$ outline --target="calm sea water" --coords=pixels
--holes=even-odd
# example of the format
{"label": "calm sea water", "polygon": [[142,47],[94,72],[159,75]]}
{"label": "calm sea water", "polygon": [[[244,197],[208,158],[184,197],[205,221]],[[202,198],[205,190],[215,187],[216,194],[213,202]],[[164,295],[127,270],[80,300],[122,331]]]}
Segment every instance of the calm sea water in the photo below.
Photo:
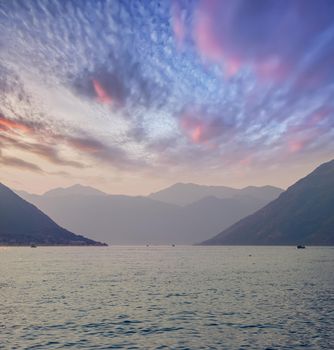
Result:
{"label": "calm sea water", "polygon": [[0,248],[0,348],[7,349],[242,349],[334,349],[334,248],[311,247],[304,250],[287,247],[150,247],[78,247]]}

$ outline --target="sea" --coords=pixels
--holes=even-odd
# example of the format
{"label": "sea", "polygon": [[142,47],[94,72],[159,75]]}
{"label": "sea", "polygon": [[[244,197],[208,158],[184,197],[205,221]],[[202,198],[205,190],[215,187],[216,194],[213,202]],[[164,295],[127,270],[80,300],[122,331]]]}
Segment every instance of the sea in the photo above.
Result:
{"label": "sea", "polygon": [[112,246],[100,247],[0,247],[0,349],[233,349],[334,349],[334,247],[308,247],[304,249],[288,247],[225,246],[221,247],[181,246]]}

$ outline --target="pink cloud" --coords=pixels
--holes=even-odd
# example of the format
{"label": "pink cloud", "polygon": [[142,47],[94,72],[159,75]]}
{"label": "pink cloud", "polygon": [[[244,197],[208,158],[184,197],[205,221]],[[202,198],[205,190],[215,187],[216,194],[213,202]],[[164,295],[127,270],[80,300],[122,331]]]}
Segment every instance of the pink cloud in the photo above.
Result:
{"label": "pink cloud", "polygon": [[317,139],[317,138],[321,136],[321,135],[318,130],[314,129],[309,129],[311,130],[302,130],[298,132],[296,132],[290,131],[290,132],[287,136],[287,145],[288,151],[290,154],[299,153],[308,148],[312,146]]}
{"label": "pink cloud", "polygon": [[103,87],[101,83],[96,79],[93,79],[92,82],[97,98],[100,103],[105,104],[112,104],[112,98]]}
{"label": "pink cloud", "polygon": [[187,109],[181,113],[179,123],[180,127],[183,132],[193,143],[198,144],[204,144],[208,146],[212,146],[213,145],[212,141],[216,139],[224,133],[227,129],[223,122],[220,118],[216,116],[212,116],[205,112],[198,110]]}
{"label": "pink cloud", "polygon": [[182,46],[184,42],[186,34],[186,29],[185,25],[184,20],[182,17],[182,11],[180,5],[177,1],[174,1],[172,5],[172,10],[171,8],[172,16],[172,26],[174,33],[174,34],[178,47]]}
{"label": "pink cloud", "polygon": [[200,143],[204,141],[205,141],[204,136],[205,130],[206,128],[204,123],[198,118],[193,116],[187,115],[183,115],[180,120],[180,125],[182,130],[185,134],[192,142],[196,143]]}
{"label": "pink cloud", "polygon": [[296,139],[294,140],[290,140],[288,143],[288,148],[290,153],[297,153],[301,151],[301,150],[305,148],[306,144],[307,144],[305,140],[300,140]]}
{"label": "pink cloud", "polygon": [[233,20],[238,7],[238,1],[214,0],[205,1],[201,0],[196,10],[193,31],[193,38],[198,51],[203,57],[221,65],[228,78],[238,73],[243,66],[247,65],[253,68],[256,73],[263,78],[281,78],[283,70],[280,60],[275,54],[268,57],[254,57],[258,55],[245,47],[244,50],[238,46],[237,40],[233,41]]}
{"label": "pink cloud", "polygon": [[7,118],[2,115],[0,115],[0,130],[9,131],[19,131],[25,133],[33,130],[32,129],[32,128],[23,122],[17,121]]}
{"label": "pink cloud", "polygon": [[211,15],[210,14],[213,9],[215,2],[210,1],[205,3],[202,2],[197,10],[195,19],[194,34],[193,32],[195,42],[197,47],[200,52],[209,58],[213,60],[221,60],[223,56],[223,49],[221,43],[218,42],[213,32]]}
{"label": "pink cloud", "polygon": [[280,1],[272,1],[254,2],[246,0],[199,0],[194,6],[193,25],[191,29],[193,41],[200,55],[204,58],[221,66],[228,77],[237,74],[243,66],[252,69],[260,80],[280,82],[284,81],[292,75],[297,74],[295,83],[301,86],[315,86],[330,78],[332,70],[333,45],[328,44],[310,65],[302,67],[303,57],[313,46],[319,36],[333,24],[329,2],[313,3],[306,1],[292,1],[287,4]]}
{"label": "pink cloud", "polygon": [[[203,57],[220,64],[223,68],[228,77],[235,75],[241,67],[241,63],[239,58],[235,56],[229,58],[228,55],[224,50],[225,45],[223,36],[217,36],[215,29],[216,25],[215,20],[216,13],[220,11],[220,1],[211,0],[209,1],[200,1],[195,13],[193,33],[193,38],[196,46],[199,52]],[[223,30],[224,23],[223,19],[221,23],[222,26],[221,30]]]}

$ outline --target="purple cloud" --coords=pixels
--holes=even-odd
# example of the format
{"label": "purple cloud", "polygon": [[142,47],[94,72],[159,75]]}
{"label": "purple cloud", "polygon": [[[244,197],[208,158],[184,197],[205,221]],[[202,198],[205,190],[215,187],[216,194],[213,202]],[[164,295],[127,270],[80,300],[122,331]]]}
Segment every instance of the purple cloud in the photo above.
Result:
{"label": "purple cloud", "polygon": [[315,86],[331,80],[334,74],[332,64],[334,57],[334,28],[333,24],[334,2],[326,0],[313,1],[309,0],[282,1],[278,0],[212,0],[208,1],[202,0],[195,6],[192,33],[194,43],[199,52],[203,57],[221,64],[226,74],[232,76],[244,67],[250,67],[262,80],[285,81],[298,73],[298,85]]}

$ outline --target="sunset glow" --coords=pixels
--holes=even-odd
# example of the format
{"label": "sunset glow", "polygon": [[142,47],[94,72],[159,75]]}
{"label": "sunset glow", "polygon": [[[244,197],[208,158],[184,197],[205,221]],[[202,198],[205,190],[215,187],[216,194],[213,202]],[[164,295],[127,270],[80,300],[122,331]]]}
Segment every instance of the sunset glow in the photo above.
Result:
{"label": "sunset glow", "polygon": [[1,180],[14,187],[41,192],[57,185],[70,185],[78,182],[116,193],[145,194],[176,182],[193,182],[205,184],[223,184],[237,187],[268,184],[286,187],[318,164],[332,158],[334,149],[334,100],[333,73],[334,48],[333,1],[313,1],[305,0],[252,2],[240,0],[183,1],[179,0],[157,2],[135,1],[101,1],[98,6],[94,1],[47,1],[29,2],[29,9],[19,1],[0,1],[1,58],[0,65],[0,148]]}
{"label": "sunset glow", "polygon": [[99,102],[106,104],[110,104],[112,103],[112,99],[107,93],[99,82],[98,80],[93,79],[92,84],[93,82],[94,89],[95,91]]}

